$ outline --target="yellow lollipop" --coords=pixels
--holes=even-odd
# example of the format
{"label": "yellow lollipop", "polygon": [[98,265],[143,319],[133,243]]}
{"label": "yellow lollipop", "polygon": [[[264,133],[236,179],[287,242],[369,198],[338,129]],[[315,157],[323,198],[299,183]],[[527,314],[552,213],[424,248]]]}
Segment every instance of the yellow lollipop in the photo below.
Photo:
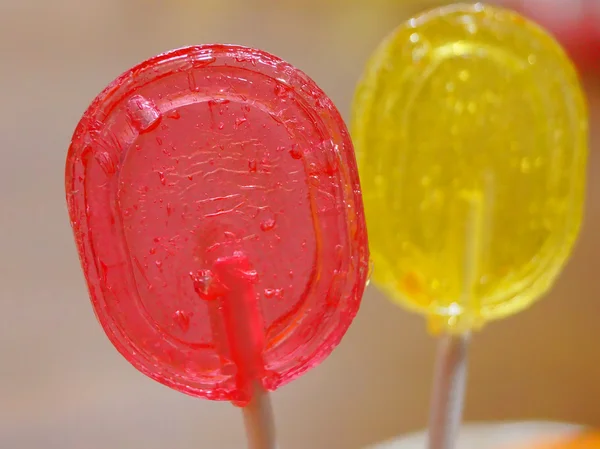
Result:
{"label": "yellow lollipop", "polygon": [[426,315],[434,332],[462,333],[527,307],[550,287],[570,254],[581,224],[587,153],[587,119],[584,98],[574,67],[557,42],[541,28],[508,10],[477,4],[446,6],[415,17],[397,29],[379,46],[369,63],[355,96],[352,129],[358,155],[374,265],[373,281],[395,301]]}
{"label": "yellow lollipop", "polygon": [[466,375],[466,359],[469,333],[491,319],[498,319],[527,307],[550,287],[567,259],[579,230],[582,216],[587,152],[587,116],[583,94],[574,68],[560,46],[538,26],[507,10],[477,4],[446,6],[421,15],[398,28],[375,52],[356,93],[352,125],[364,196],[371,251],[375,266],[373,280],[394,300],[425,315],[434,333],[443,333],[438,356],[430,418],[429,449],[452,449],[460,422]]}

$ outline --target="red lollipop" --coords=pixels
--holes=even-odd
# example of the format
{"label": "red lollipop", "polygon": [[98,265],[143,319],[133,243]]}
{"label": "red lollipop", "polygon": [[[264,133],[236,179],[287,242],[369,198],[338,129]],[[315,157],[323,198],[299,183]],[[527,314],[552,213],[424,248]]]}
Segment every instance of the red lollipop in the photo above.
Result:
{"label": "red lollipop", "polygon": [[124,357],[141,372],[166,385],[190,395],[248,405],[255,391],[276,389],[324,360],[340,341],[357,312],[368,273],[368,246],[361,194],[352,143],[341,116],[329,98],[304,73],[266,52],[238,46],[207,45],[180,49],[154,57],[119,76],[93,101],[75,130],[66,163],[66,192],[71,222],[94,310],[109,339]]}

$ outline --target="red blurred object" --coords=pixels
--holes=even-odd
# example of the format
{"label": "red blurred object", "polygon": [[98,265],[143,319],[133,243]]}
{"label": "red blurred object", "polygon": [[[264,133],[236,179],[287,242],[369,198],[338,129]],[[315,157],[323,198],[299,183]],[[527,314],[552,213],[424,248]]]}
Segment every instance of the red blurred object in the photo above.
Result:
{"label": "red blurred object", "polygon": [[565,48],[581,72],[600,72],[600,1],[592,0],[513,0],[504,3],[536,21],[553,33]]}
{"label": "red blurred object", "polygon": [[[95,312],[108,337],[124,357],[143,373],[168,386],[191,395],[242,403],[248,399],[240,379],[250,371],[271,391],[322,361],[340,341],[358,310],[368,271],[367,235],[353,146],[342,118],[330,99],[303,73],[272,55],[245,47],[214,45],[185,48],[152,58],[120,76],[93,101],[74,133],[66,164],[66,193],[73,229]],[[242,362],[240,354],[246,338],[256,342],[258,356]],[[238,306],[233,306],[232,292],[238,292]],[[249,321],[243,331],[240,316]]]}

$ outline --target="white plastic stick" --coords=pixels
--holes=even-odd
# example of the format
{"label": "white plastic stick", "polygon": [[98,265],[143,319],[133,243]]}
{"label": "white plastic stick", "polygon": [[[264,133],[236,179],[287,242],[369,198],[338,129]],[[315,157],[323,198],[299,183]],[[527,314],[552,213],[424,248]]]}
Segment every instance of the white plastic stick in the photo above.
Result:
{"label": "white plastic stick", "polygon": [[469,334],[456,336],[448,335],[442,336],[439,342],[432,395],[430,414],[428,442],[428,449],[454,449],[461,423],[465,393],[467,374],[467,366],[469,339]]}
{"label": "white plastic stick", "polygon": [[243,408],[244,419],[248,442],[248,449],[275,449],[275,443],[274,420],[269,392],[265,390],[259,385],[255,385],[252,398],[249,404]]}

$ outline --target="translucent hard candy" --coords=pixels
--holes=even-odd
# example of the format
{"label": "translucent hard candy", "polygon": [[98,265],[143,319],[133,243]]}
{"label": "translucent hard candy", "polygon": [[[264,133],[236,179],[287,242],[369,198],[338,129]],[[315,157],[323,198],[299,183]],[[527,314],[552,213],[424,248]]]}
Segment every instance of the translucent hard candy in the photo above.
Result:
{"label": "translucent hard candy", "polygon": [[445,6],[425,13],[400,26],[379,46],[368,64],[355,96],[352,130],[359,163],[374,266],[373,281],[399,303],[426,315],[434,331],[462,332],[524,309],[542,295],[553,283],[568,258],[579,231],[583,210],[587,149],[587,113],[582,91],[573,65],[557,42],[537,25],[508,10],[477,4]]}
{"label": "translucent hard candy", "polygon": [[[95,312],[112,343],[136,368],[156,380],[188,394],[221,400],[243,401],[248,398],[239,389],[240,373],[245,370],[235,359],[228,332],[236,332],[239,312],[230,301],[254,301],[251,328],[260,330],[259,366],[256,375],[267,389],[275,389],[322,361],[339,342],[358,310],[368,271],[368,247],[361,195],[353,147],[342,118],[329,98],[304,74],[278,58],[261,51],[238,46],[208,45],[181,49],[152,58],[121,75],[100,94],[85,113],[74,134],[66,165],[66,190],[71,221]],[[224,309],[233,307],[234,317]]]}

